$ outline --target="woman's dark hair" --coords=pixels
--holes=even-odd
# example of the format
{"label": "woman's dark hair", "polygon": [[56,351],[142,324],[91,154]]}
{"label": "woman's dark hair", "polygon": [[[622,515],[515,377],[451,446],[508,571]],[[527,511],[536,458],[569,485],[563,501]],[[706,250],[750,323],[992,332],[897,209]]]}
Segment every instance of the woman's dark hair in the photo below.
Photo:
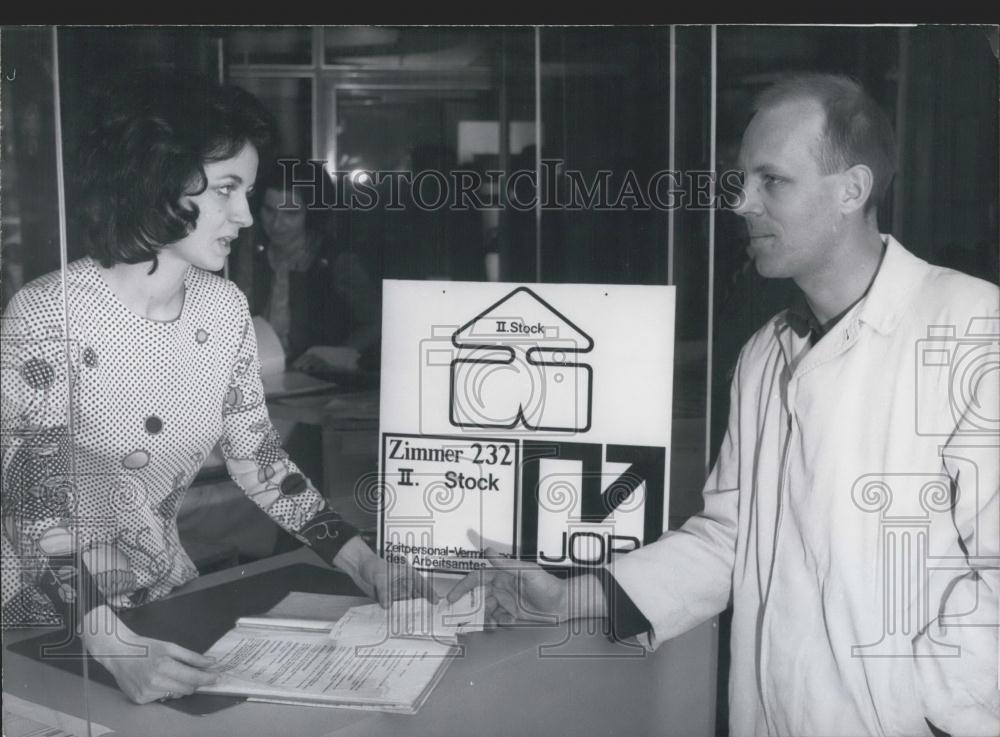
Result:
{"label": "woman's dark hair", "polygon": [[97,110],[100,119],[93,127],[82,149],[78,183],[86,217],[89,254],[107,268],[116,263],[139,263],[153,260],[151,272],[155,269],[158,250],[185,237],[194,226],[199,214],[197,208],[182,206],[182,196],[201,194],[207,185],[203,164],[232,158],[250,143],[260,152],[269,146],[275,129],[270,114],[254,96],[238,87],[217,85],[206,78],[174,72],[170,77],[158,72],[137,75],[107,96]]}

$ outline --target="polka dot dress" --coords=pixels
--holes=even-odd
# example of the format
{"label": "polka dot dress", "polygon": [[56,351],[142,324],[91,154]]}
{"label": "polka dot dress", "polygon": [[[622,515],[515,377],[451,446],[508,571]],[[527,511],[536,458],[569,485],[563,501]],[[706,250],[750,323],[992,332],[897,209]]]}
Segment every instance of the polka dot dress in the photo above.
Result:
{"label": "polka dot dress", "polygon": [[[85,258],[68,266],[69,341],[66,337],[60,273],[49,274],[29,284],[13,298],[3,322],[2,356],[4,565],[3,582],[4,622],[37,623],[52,621],[52,610],[35,585],[49,558],[82,550],[84,562],[110,605],[126,607],[156,599],[198,574],[177,538],[176,517],[186,490],[215,444],[220,441],[231,475],[260,507],[288,530],[296,532],[325,508],[322,497],[285,454],[267,415],[251,320],[244,295],[230,282],[193,267],[187,271],[182,312],[174,321],[158,322],[135,315],[118,300],[91,259]],[[9,552],[21,565],[8,566]]]}

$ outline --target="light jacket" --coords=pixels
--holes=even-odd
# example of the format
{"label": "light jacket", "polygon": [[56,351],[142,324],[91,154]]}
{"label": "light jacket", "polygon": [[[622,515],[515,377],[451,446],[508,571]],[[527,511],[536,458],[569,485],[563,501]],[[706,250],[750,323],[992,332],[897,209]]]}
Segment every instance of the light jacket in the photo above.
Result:
{"label": "light jacket", "polygon": [[733,604],[729,693],[731,735],[930,735],[926,720],[954,735],[1000,735],[997,653],[1000,527],[998,497],[1000,397],[1000,293],[995,285],[921,261],[888,236],[886,254],[868,294],[813,346],[792,328],[787,310],[771,320],[743,346],[732,385],[729,423],[719,457],[704,487],[704,511],[658,541],[618,559],[610,566],[614,577],[652,624],[651,645],[679,634]]}

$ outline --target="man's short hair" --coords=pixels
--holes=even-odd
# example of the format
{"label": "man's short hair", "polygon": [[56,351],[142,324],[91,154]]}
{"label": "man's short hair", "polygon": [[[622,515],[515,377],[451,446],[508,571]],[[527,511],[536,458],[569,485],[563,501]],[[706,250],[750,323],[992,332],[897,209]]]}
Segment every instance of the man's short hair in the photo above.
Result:
{"label": "man's short hair", "polygon": [[896,144],[892,126],[884,111],[865,91],[857,81],[842,75],[814,73],[799,73],[786,76],[760,93],[754,102],[753,113],[782,103],[799,100],[814,100],[820,104],[825,113],[824,137],[814,154],[822,172],[828,174],[843,171],[854,165],[863,164],[871,169],[873,176],[872,191],[865,205],[866,213],[882,203],[896,170]]}

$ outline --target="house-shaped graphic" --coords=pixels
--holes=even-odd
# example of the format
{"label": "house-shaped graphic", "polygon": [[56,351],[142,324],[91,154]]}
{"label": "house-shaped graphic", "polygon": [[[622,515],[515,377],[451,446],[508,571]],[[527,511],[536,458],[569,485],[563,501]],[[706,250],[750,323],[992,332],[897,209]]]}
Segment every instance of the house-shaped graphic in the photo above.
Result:
{"label": "house-shaped graphic", "polygon": [[460,356],[452,361],[450,375],[450,421],[453,426],[467,428],[513,429],[520,426],[535,431],[585,432],[591,427],[593,376],[591,365],[577,362],[578,355],[593,350],[593,340],[568,319],[529,288],[521,286],[514,290],[461,327],[451,336]]}

